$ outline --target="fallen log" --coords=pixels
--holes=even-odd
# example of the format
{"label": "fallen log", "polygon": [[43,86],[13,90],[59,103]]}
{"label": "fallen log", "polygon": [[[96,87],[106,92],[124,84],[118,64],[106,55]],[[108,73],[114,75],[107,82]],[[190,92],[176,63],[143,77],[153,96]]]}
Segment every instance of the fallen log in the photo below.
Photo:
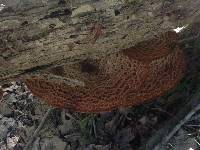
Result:
{"label": "fallen log", "polygon": [[154,0],[150,1],[142,0],[138,1],[132,0],[117,1],[97,0],[93,1],[91,0],[61,1],[49,1],[47,2],[35,0],[31,2],[31,4],[19,0],[18,5],[9,5],[0,11],[0,48],[1,52],[0,59],[0,84],[33,72],[51,67],[80,62],[89,58],[94,60],[102,57],[102,56],[117,52],[122,49],[125,49],[133,46],[139,42],[149,39],[156,35],[172,29],[192,23],[199,14],[200,1],[196,0],[192,1],[183,1],[181,0],[167,1]]}

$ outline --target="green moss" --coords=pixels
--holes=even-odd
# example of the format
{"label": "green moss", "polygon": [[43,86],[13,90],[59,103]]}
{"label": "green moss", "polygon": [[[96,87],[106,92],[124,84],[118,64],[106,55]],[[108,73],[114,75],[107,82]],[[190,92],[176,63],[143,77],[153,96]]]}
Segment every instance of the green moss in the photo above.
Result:
{"label": "green moss", "polygon": [[96,140],[93,139],[95,139],[93,135],[93,123],[95,120],[94,116],[92,115],[88,115],[90,116],[87,116],[80,121],[79,123],[80,131],[82,139],[81,140],[82,144],[85,144],[83,145],[87,144],[92,143]]}

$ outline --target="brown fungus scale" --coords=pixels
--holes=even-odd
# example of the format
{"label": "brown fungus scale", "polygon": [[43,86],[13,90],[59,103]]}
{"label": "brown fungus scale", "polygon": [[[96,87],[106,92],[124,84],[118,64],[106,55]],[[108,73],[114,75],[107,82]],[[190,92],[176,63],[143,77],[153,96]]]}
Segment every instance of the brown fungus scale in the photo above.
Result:
{"label": "brown fungus scale", "polygon": [[91,61],[89,60],[75,66],[73,70],[75,70],[70,72],[70,69],[62,70],[62,75],[68,78],[72,78],[83,81],[84,85],[77,85],[71,86],[63,82],[60,82],[48,79],[44,77],[36,76],[29,77],[25,80],[28,87],[34,95],[39,97],[51,105],[57,107],[70,109],[79,112],[98,112],[109,111],[121,107],[128,107],[138,105],[156,98],[162,95],[170,89],[176,86],[183,76],[186,69],[185,57],[183,52],[178,45],[178,35],[172,30],[161,35],[154,38],[154,39],[142,42],[133,47],[121,51],[104,57],[99,60]]}

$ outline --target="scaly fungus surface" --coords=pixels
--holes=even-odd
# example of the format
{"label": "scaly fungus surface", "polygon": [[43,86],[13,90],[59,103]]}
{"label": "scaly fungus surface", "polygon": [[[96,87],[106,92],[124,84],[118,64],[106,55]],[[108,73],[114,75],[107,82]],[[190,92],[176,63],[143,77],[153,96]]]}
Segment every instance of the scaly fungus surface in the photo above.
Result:
{"label": "scaly fungus surface", "polygon": [[183,52],[178,45],[178,36],[174,31],[170,31],[154,38],[154,39],[142,42],[133,47],[122,50],[117,53],[108,55],[98,60],[87,60],[79,64],[74,65],[71,70],[70,67],[58,67],[48,71],[50,73],[55,75],[82,81],[84,85],[76,85],[71,86],[61,81],[52,80],[44,76],[29,76],[25,81],[28,87],[34,95],[39,97],[51,105],[57,107],[70,109],[79,112],[98,112],[109,111],[121,107],[128,107],[138,105],[156,98],[162,95],[170,89],[176,86],[183,76],[186,68],[185,58]]}

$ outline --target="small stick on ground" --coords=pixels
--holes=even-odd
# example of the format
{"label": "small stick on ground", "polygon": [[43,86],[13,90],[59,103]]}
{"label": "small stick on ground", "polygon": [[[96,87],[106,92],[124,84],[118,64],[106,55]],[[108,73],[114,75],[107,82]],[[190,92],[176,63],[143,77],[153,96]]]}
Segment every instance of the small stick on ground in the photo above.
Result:
{"label": "small stick on ground", "polygon": [[166,125],[161,129],[156,132],[144,146],[140,147],[140,149],[146,149],[157,150],[166,149],[164,148],[167,143],[182,126],[183,125],[188,121],[189,121],[192,116],[199,110],[200,110],[200,88],[198,89],[197,89],[196,93],[183,108],[184,109],[181,109],[179,113],[177,113],[175,117],[166,123]]}
{"label": "small stick on ground", "polygon": [[95,119],[92,120],[92,121],[94,133],[95,138],[97,138],[97,134],[96,127]]}
{"label": "small stick on ground", "polygon": [[64,111],[64,115],[65,115],[76,122],[78,122],[76,118],[74,117],[69,113],[67,112],[69,111],[63,110]]}
{"label": "small stick on ground", "polygon": [[49,108],[45,114],[41,122],[38,127],[35,131],[33,135],[28,142],[24,148],[24,150],[28,150],[31,145],[34,141],[38,135],[40,130],[41,130],[47,118],[50,114],[52,112],[53,108]]}

